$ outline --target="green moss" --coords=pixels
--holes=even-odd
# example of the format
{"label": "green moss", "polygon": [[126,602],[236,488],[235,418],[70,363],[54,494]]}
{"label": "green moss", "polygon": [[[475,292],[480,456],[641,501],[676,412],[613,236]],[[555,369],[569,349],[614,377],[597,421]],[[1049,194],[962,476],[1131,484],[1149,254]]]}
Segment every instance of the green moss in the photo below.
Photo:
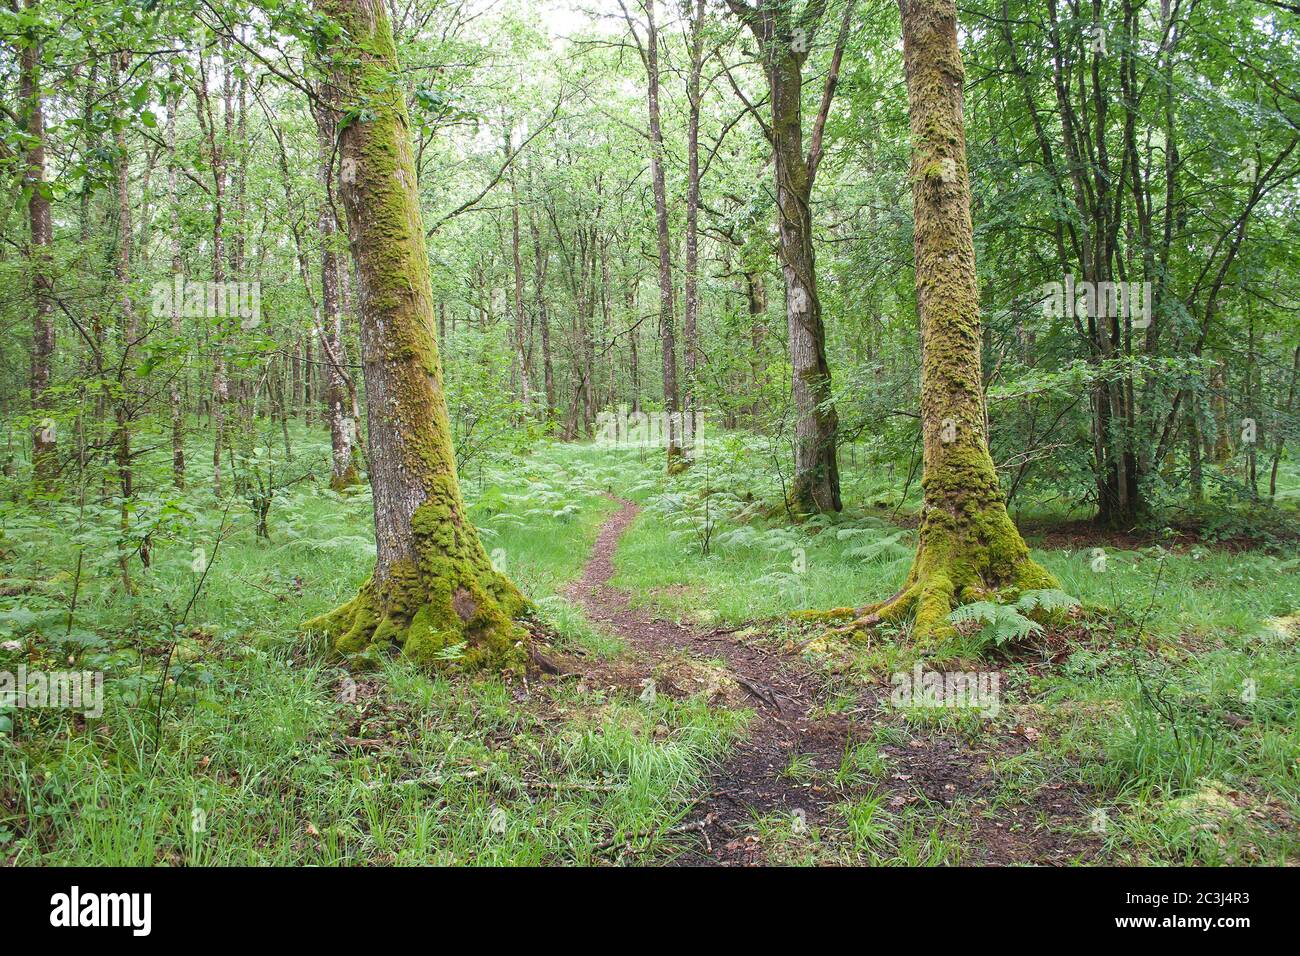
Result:
{"label": "green moss", "polygon": [[[403,84],[396,81],[397,59],[385,5],[341,0],[322,0],[321,9],[343,28],[335,74],[342,100],[351,107],[340,125],[341,178],[357,268],[362,277],[364,309],[385,328],[377,357],[384,372],[386,427],[394,432],[402,479],[423,501],[410,518],[410,535],[384,545],[375,572],[352,601],[306,625],[327,634],[333,651],[352,659],[365,660],[398,651],[428,667],[455,662],[466,667],[522,668],[526,633],[514,622],[528,604],[513,584],[494,570],[465,511],[457,482],[440,359],[432,326],[432,290],[418,198]],[[355,480],[355,467],[339,479]]]}
{"label": "green moss", "polygon": [[796,620],[812,622],[826,622],[852,619],[857,616],[857,609],[850,607],[842,607],[825,610],[808,610],[795,612],[790,616]]}
{"label": "green moss", "polygon": [[360,483],[360,477],[354,461],[350,461],[348,466],[343,473],[331,476],[330,489],[336,492],[341,492]]}
{"label": "green moss", "polygon": [[1030,559],[1029,551],[1007,513],[994,464],[988,452],[982,383],[980,315],[961,101],[963,67],[956,39],[955,8],[948,4],[908,4],[903,11],[906,71],[913,149],[914,258],[922,334],[922,418],[924,443],[923,504],[917,553],[901,594],[869,610],[864,622],[896,621],[914,611],[912,634],[918,644],[937,641],[954,634],[948,616],[957,604],[1035,587],[1056,586],[1050,575]]}
{"label": "green moss", "polygon": [[368,579],[355,598],[334,611],[305,623],[305,630],[325,632],[335,653],[349,660],[367,660],[397,650],[417,663],[429,667],[456,665],[468,669],[520,670],[524,666],[526,633],[515,621],[529,605],[517,588],[487,565],[486,569],[464,559],[453,560],[444,555],[427,555],[419,568],[404,565],[393,569],[382,585]]}
{"label": "green moss", "polygon": [[682,448],[677,445],[669,445],[667,452],[667,475],[673,475],[680,474],[688,469],[692,462],[685,454]]}

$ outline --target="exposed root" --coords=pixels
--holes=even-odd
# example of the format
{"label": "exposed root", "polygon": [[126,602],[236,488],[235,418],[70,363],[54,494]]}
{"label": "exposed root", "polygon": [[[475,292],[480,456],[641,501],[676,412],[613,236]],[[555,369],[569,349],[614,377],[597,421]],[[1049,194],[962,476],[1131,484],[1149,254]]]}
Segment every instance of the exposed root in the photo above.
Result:
{"label": "exposed root", "polygon": [[918,556],[903,588],[890,598],[861,609],[854,620],[828,633],[856,638],[880,624],[897,624],[912,616],[911,638],[918,644],[936,644],[955,635],[956,629],[947,618],[958,605],[978,600],[1011,601],[1024,591],[1054,588],[1059,585],[1048,572],[1025,554],[1000,574],[971,574],[974,562],[947,562],[940,565],[928,560],[923,550]]}
{"label": "exposed root", "polygon": [[384,580],[368,579],[353,600],[305,624],[304,629],[325,632],[335,653],[364,665],[396,646],[409,658],[424,666],[455,664],[469,669],[486,668],[522,671],[528,660],[528,633],[518,622],[528,608],[528,602],[509,579],[494,569],[471,527],[440,520],[433,503],[424,505],[415,520],[418,559],[394,564]]}
{"label": "exposed root", "polygon": [[520,669],[527,659],[527,632],[515,622],[527,603],[506,579],[494,573],[495,580],[468,579],[425,581],[418,576],[408,579],[393,576],[381,586],[370,578],[351,601],[306,623],[305,629],[325,632],[335,653],[364,665],[395,645],[409,658],[422,665],[457,664],[468,669],[485,668]]}

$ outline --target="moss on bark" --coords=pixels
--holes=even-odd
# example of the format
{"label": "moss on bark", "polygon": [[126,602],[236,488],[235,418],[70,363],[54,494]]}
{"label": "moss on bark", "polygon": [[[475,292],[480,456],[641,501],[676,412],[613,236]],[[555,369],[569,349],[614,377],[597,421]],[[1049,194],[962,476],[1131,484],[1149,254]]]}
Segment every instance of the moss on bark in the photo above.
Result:
{"label": "moss on bark", "polygon": [[347,658],[365,662],[395,647],[418,664],[429,666],[452,662],[468,668],[521,669],[526,661],[526,632],[514,622],[528,608],[528,601],[509,579],[495,570],[482,547],[475,528],[449,507],[445,496],[428,500],[417,510],[412,524],[415,535],[416,558],[391,565],[383,581],[370,577],[350,602],[305,624],[306,629],[326,633],[334,651]]}
{"label": "moss on bark", "polygon": [[369,419],[369,472],[374,494],[377,559],[372,576],[349,603],[306,624],[307,629],[326,632],[335,651],[352,659],[371,659],[397,646],[410,659],[428,666],[455,661],[466,667],[521,668],[527,658],[526,633],[515,621],[528,605],[518,588],[493,568],[460,496],[443,385],[443,374],[433,330],[434,307],[403,85],[394,79],[398,66],[386,5],[380,0],[317,0],[317,7],[342,28],[331,59],[337,99],[341,189],[359,281],[361,341]]}
{"label": "moss on bark", "polygon": [[330,489],[336,492],[340,492],[357,485],[361,482],[354,455],[342,474],[331,474]]}
{"label": "moss on bark", "polygon": [[691,459],[687,456],[681,446],[676,444],[670,444],[667,450],[667,464],[666,473],[671,476],[679,474],[689,469],[692,463]]}
{"label": "moss on bark", "polygon": [[1028,548],[1008,515],[987,442],[982,382],[980,316],[962,110],[963,68],[957,42],[954,0],[900,0],[913,150],[912,169],[916,282],[922,337],[923,502],[917,555],[900,593],[867,609],[854,626],[901,621],[913,614],[913,639],[932,642],[955,633],[947,618],[956,605],[976,600],[1011,601],[1020,591],[1057,586],[1051,575],[1030,559]]}

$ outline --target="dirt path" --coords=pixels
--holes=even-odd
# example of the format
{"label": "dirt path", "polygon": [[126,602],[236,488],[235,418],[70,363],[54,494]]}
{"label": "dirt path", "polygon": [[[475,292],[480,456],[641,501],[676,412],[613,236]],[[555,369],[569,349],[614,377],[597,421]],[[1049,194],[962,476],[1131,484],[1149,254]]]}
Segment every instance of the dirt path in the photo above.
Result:
{"label": "dirt path", "polygon": [[698,806],[696,816],[706,822],[708,838],[684,862],[709,863],[761,862],[761,847],[745,838],[744,828],[756,817],[779,811],[810,825],[822,820],[833,793],[815,791],[804,782],[783,774],[797,752],[804,767],[833,771],[840,763],[851,729],[844,718],[813,719],[811,713],[825,697],[818,680],[792,660],[736,638],[733,633],[699,630],[650,616],[646,610],[629,608],[629,595],[608,585],[614,571],[612,558],[620,538],[639,512],[635,504],[624,501],[620,510],[604,524],[582,577],[568,589],[568,596],[583,606],[589,619],[602,624],[619,634],[643,660],[655,661],[682,652],[701,660],[722,659],[756,712],[745,737],[712,776],[707,794]]}
{"label": "dirt path", "polygon": [[[888,758],[888,772],[860,787],[835,785],[831,780],[854,743],[871,739],[879,722],[879,689],[864,690],[848,713],[828,713],[825,706],[831,686],[802,660],[741,636],[745,629],[704,630],[655,617],[650,609],[630,608],[629,595],[611,586],[614,550],[640,510],[634,503],[620,499],[621,507],[603,526],[581,577],[565,591],[567,597],[582,606],[588,618],[620,635],[633,654],[606,669],[585,661],[581,669],[595,677],[636,688],[656,674],[660,692],[684,695],[701,689],[675,687],[671,661],[723,661],[736,687],[730,705],[752,707],[755,713],[746,734],[714,772],[692,816],[703,837],[676,862],[697,865],[747,865],[769,861],[752,824],[759,818],[783,813],[792,829],[844,824],[834,806],[854,796],[853,790],[887,792],[891,809],[923,800],[945,808],[960,798],[978,807],[994,788],[987,774],[987,756],[949,737],[914,737],[905,745],[881,747]],[[999,811],[1006,819],[972,819],[966,842],[974,840],[975,859],[963,858],[966,863],[1063,862],[1090,855],[1092,841],[1032,826],[1036,815],[1066,825],[1087,817],[1079,796],[1045,789],[1042,804]],[[1004,740],[1002,749],[1024,750],[1023,744]]]}

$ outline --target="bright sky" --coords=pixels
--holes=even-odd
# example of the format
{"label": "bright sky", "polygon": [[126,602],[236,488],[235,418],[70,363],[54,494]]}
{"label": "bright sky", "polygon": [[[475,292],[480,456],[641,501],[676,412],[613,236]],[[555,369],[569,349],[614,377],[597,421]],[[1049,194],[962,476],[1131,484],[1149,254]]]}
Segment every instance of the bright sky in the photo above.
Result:
{"label": "bright sky", "polygon": [[[591,22],[591,18],[579,10],[577,0],[536,0],[535,7],[550,36],[556,38],[571,34],[586,26]],[[611,8],[618,9],[615,0],[604,0]],[[589,6],[602,2],[602,0],[587,0]]]}

